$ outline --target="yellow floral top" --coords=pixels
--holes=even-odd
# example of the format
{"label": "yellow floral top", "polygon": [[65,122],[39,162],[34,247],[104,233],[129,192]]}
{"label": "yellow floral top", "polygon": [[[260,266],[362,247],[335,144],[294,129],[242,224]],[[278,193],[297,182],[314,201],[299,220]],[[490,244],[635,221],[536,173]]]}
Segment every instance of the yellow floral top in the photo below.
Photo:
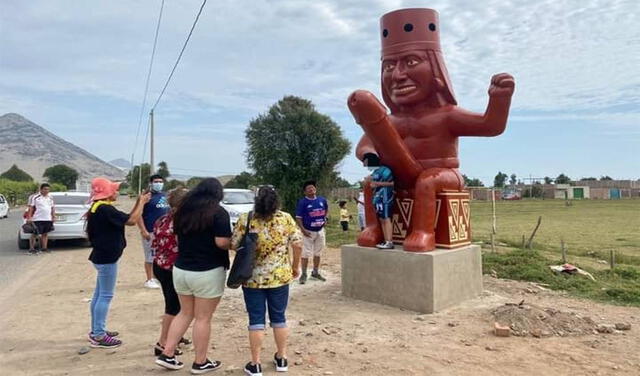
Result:
{"label": "yellow floral top", "polygon": [[[289,248],[293,243],[302,243],[302,235],[296,223],[290,214],[278,210],[268,222],[261,219],[252,218],[250,226],[250,232],[258,233],[258,240],[256,254],[256,263],[252,276],[243,286],[250,288],[276,288],[290,283],[293,279]],[[237,249],[244,235],[248,214],[242,214],[238,220],[235,226],[232,238],[232,247]]]}

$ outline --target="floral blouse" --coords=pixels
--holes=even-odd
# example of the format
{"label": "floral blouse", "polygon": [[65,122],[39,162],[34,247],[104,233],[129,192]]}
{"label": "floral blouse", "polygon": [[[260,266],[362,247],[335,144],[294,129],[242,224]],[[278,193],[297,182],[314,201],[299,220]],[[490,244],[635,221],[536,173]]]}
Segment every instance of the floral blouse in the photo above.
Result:
{"label": "floral blouse", "polygon": [[171,270],[178,256],[178,249],[177,240],[173,230],[173,220],[171,214],[166,214],[157,220],[154,225],[151,247],[155,251],[154,261],[157,265],[166,270]]}
{"label": "floral blouse", "polygon": [[[293,244],[302,242],[302,234],[291,215],[278,210],[268,222],[261,219],[252,218],[250,225],[250,231],[258,234],[258,238],[256,254],[256,263],[252,276],[243,286],[250,288],[276,288],[290,283],[293,279],[289,248]],[[248,214],[244,214],[238,219],[233,233],[232,242],[233,248],[237,249],[244,235]]]}

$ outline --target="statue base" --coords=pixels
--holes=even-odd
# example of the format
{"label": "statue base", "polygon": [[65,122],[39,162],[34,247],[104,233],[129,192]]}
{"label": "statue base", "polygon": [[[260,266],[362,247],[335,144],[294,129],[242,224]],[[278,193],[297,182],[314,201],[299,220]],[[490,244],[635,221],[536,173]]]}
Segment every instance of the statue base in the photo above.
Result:
{"label": "statue base", "polygon": [[483,290],[481,248],[477,245],[470,245],[452,250],[439,248],[431,252],[419,253],[407,252],[400,250],[382,250],[354,245],[346,245],[341,248],[342,262],[342,293],[347,297],[425,313],[431,313],[439,311],[480,295]]}

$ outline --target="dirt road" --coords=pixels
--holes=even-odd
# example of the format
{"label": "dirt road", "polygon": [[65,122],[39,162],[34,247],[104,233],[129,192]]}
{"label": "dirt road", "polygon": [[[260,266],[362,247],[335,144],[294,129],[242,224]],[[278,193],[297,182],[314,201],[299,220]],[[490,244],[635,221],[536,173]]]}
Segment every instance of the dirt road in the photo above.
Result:
{"label": "dirt road", "polygon": [[[640,374],[640,309],[611,306],[569,298],[557,293],[539,289],[530,284],[485,277],[485,293],[476,299],[444,312],[428,315],[352,300],[340,295],[340,250],[329,249],[324,260],[328,282],[311,281],[303,286],[296,283],[293,287],[288,317],[292,333],[290,341],[290,375],[635,375]],[[120,263],[119,279],[108,323],[110,329],[120,330],[124,345],[116,349],[94,349],[81,356],[77,351],[87,344],[86,335],[89,329],[89,304],[96,273],[87,259],[88,252],[63,252],[46,255],[46,262],[39,262],[29,278],[13,285],[3,293],[0,327],[0,375],[165,375],[169,372],[155,366],[151,348],[157,339],[163,305],[160,291],[144,289],[143,258],[137,231],[128,230],[129,245]],[[493,326],[491,310],[510,302],[519,302],[523,299],[529,303],[590,317],[597,323],[629,322],[633,326],[630,331],[602,334],[546,338],[520,337],[499,338],[490,333]],[[249,355],[246,331],[247,319],[240,291],[228,289],[214,318],[210,358],[223,361],[223,369],[217,374],[240,375]],[[269,333],[263,355],[266,375],[276,375],[270,361],[275,350]],[[181,359],[188,365],[192,363],[193,353],[189,348]],[[170,374],[187,374],[188,367]]]}

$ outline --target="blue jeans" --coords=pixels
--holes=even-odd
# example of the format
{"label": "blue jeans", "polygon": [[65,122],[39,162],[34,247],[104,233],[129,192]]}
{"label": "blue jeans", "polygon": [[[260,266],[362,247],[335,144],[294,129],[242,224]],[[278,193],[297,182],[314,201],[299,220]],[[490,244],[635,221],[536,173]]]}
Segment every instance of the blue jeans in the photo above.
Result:
{"label": "blue jeans", "polygon": [[265,315],[268,307],[269,318],[271,327],[276,328],[287,328],[285,313],[287,307],[289,296],[289,285],[285,285],[277,288],[249,288],[243,287],[243,293],[247,311],[249,316],[249,325],[248,329],[251,331],[265,329]]}
{"label": "blue jeans", "polygon": [[111,264],[93,264],[97,271],[97,279],[96,286],[90,307],[91,315],[91,334],[94,336],[101,336],[105,334],[106,328],[106,320],[109,309],[110,303],[113,297],[116,284],[118,266],[116,262]]}

